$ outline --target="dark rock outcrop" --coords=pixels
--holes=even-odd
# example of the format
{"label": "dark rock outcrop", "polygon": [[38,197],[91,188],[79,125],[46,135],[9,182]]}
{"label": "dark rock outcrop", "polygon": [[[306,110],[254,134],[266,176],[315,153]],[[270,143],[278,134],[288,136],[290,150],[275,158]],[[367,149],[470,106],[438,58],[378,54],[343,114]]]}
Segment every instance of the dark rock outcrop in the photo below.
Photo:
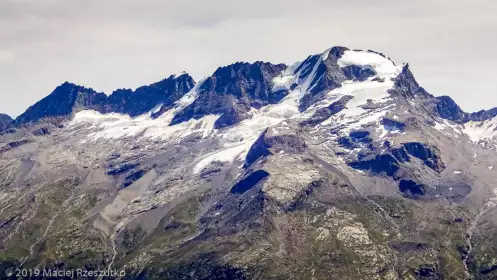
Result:
{"label": "dark rock outcrop", "polygon": [[402,122],[387,118],[385,118],[385,117],[381,119],[381,123],[384,127],[386,130],[391,131],[400,130],[404,130],[406,126],[406,124]]}
{"label": "dark rock outcrop", "polygon": [[482,275],[486,275],[491,273],[497,271],[497,265],[495,265],[488,267],[484,268],[479,271]]}
{"label": "dark rock outcrop", "polygon": [[448,96],[438,96],[435,101],[436,105],[436,112],[441,118],[445,119],[450,120],[456,123],[461,124],[471,121],[483,121],[491,119],[497,116],[497,107],[489,110],[482,110],[477,112],[471,113],[464,112],[457,104],[453,99]]}
{"label": "dark rock outcrop", "polygon": [[279,91],[277,92],[272,92],[273,84],[272,80],[287,67],[283,64],[274,64],[262,62],[256,62],[252,64],[240,62],[217,69],[212,76],[206,79],[199,88],[199,97],[191,104],[175,115],[170,125],[176,124],[193,119],[198,119],[206,115],[213,114],[221,115],[215,124],[215,128],[220,128],[232,125],[248,117],[248,113],[251,108],[259,108],[268,104],[273,104],[278,102],[288,93]]}
{"label": "dark rock outcrop", "polygon": [[483,121],[491,119],[497,116],[497,107],[487,110],[483,110],[469,114],[469,119],[472,121]]}
{"label": "dark rock outcrop", "polygon": [[139,170],[125,177],[123,184],[123,188],[127,187],[132,184],[136,181],[138,180],[145,175],[146,171],[144,170]]}
{"label": "dark rock outcrop", "polygon": [[371,143],[373,141],[370,135],[369,131],[357,130],[359,131],[353,131],[349,133],[349,137],[355,142],[357,142],[367,144]]}
{"label": "dark rock outcrop", "polygon": [[417,278],[420,279],[440,279],[440,276],[438,272],[437,274],[437,269],[434,265],[430,264],[424,264],[420,266],[416,272],[416,275],[421,278]]}
{"label": "dark rock outcrop", "polygon": [[401,180],[399,183],[399,190],[407,196],[412,197],[422,196],[426,194],[426,188],[424,185],[416,183],[415,181],[411,180]]}
{"label": "dark rock outcrop", "polygon": [[231,188],[230,192],[234,194],[240,194],[244,193],[249,190],[255,186],[270,175],[269,173],[263,170],[258,170],[253,172],[237,183]]}
{"label": "dark rock outcrop", "polygon": [[[321,100],[326,93],[334,89],[341,87],[342,82],[348,79],[342,68],[340,68],[337,62],[338,60],[348,49],[343,47],[334,47],[329,51],[327,59],[321,61],[320,55],[309,56],[301,65],[303,69],[297,68],[296,72],[303,70],[299,77],[299,80],[306,80],[315,67],[317,67],[315,75],[313,79],[309,84],[308,91],[299,104],[299,110],[303,111],[310,107],[313,104]],[[355,72],[346,69],[352,79]],[[316,62],[321,64],[316,66]]]}
{"label": "dark rock outcrop", "polygon": [[260,136],[252,145],[248,153],[247,154],[245,162],[244,167],[247,167],[251,165],[256,161],[261,158],[265,157],[272,154],[270,150],[269,151],[269,146],[265,141],[265,136],[268,130],[267,128]]}
{"label": "dark rock outcrop", "polygon": [[422,143],[416,142],[410,142],[408,143],[404,143],[403,145],[408,153],[413,156],[423,161],[425,165],[426,165],[435,171],[438,172],[442,171],[445,167],[444,163],[441,160],[435,148]]}
{"label": "dark rock outcrop", "polygon": [[337,101],[333,102],[332,104],[324,108],[322,108],[318,109],[312,117],[305,121],[301,122],[301,125],[316,125],[323,122],[324,121],[346,108],[346,104],[353,98],[353,96],[347,95],[342,97]]}
{"label": "dark rock outcrop", "polygon": [[410,158],[405,148],[402,146],[403,147],[393,148],[390,151],[393,156],[400,162],[409,162],[410,160]]}
{"label": "dark rock outcrop", "polygon": [[195,82],[191,76],[185,73],[178,76],[171,76],[159,82],[146,86],[139,87],[134,91],[127,89],[120,89],[113,92],[106,100],[102,107],[101,111],[105,113],[114,112],[127,114],[133,117],[146,113],[158,106],[162,106],[153,117],[157,117],[164,112],[171,108],[173,104],[188,92],[195,86]]}
{"label": "dark rock outcrop", "polygon": [[10,150],[24,145],[32,142],[32,141],[27,139],[24,139],[20,140],[7,143],[6,145],[0,148],[0,153],[5,152]]}
{"label": "dark rock outcrop", "polygon": [[467,113],[463,112],[461,108],[457,105],[453,99],[448,96],[440,96],[436,98],[436,108],[437,112],[441,118],[446,119],[453,121],[457,123],[465,123],[468,119]]}
{"label": "dark rock outcrop", "polygon": [[394,82],[394,87],[406,96],[411,98],[417,96],[422,96],[429,97],[430,95],[418,84],[409,68],[407,63],[403,68],[401,73],[397,76]]}
{"label": "dark rock outcrop", "polygon": [[99,93],[91,89],[66,82],[59,86],[49,95],[28,108],[23,114],[16,118],[15,123],[16,125],[20,125],[39,121],[39,120],[47,118],[65,118],[78,111],[86,109],[99,110],[107,97],[104,93]]}
{"label": "dark rock outcrop", "polygon": [[116,176],[127,172],[134,169],[135,168],[140,165],[137,163],[124,163],[116,166],[114,165],[109,165],[107,172],[106,171],[107,175]]}
{"label": "dark rock outcrop", "polygon": [[395,157],[390,154],[380,154],[371,159],[362,159],[362,160],[349,163],[349,166],[356,169],[369,171],[374,174],[381,174],[383,173],[390,177],[394,176],[394,175],[400,168],[399,161]]}
{"label": "dark rock outcrop", "polygon": [[297,137],[296,135],[292,134],[272,135],[269,129],[266,129],[261,135],[254,143],[247,154],[245,163],[243,167],[248,167],[261,158],[268,156],[273,154],[272,151],[276,152],[283,151],[287,153],[293,153],[300,154],[304,152],[307,146],[304,141]]}
{"label": "dark rock outcrop", "polygon": [[337,141],[339,145],[347,149],[351,149],[358,148],[362,146],[371,144],[373,142],[372,138],[369,137],[370,133],[367,131],[352,131],[354,132],[350,132],[348,137],[340,137]]}
{"label": "dark rock outcrop", "polygon": [[371,77],[375,76],[377,73],[370,67],[363,67],[355,65],[351,65],[349,66],[343,67],[342,70],[347,78],[347,79],[351,80],[364,81]]}
{"label": "dark rock outcrop", "polygon": [[5,114],[0,114],[0,131],[7,129],[14,120],[9,116]]}

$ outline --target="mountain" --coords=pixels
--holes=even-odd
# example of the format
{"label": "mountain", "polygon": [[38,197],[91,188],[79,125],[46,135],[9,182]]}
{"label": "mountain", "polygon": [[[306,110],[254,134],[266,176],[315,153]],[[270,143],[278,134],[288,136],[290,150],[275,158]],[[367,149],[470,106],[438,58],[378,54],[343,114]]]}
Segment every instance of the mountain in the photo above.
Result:
{"label": "mountain", "polygon": [[18,125],[36,122],[45,118],[61,118],[66,117],[75,112],[86,109],[96,109],[105,99],[105,94],[95,92],[94,90],[80,86],[67,82],[66,82],[59,86],[49,95],[30,107],[14,121]]}
{"label": "mountain", "polygon": [[65,119],[69,118],[76,113],[83,110],[92,110],[104,113],[120,113],[135,117],[156,109],[156,116],[163,112],[168,110],[175,102],[192,89],[195,83],[192,77],[185,73],[178,75],[173,75],[159,82],[146,86],[141,87],[133,91],[129,89],[121,89],[114,92],[108,97],[103,93],[98,93],[92,89],[66,82],[55,89],[52,93],[29,108],[15,120],[15,125],[20,125],[37,122],[41,120]]}
{"label": "mountain", "polygon": [[157,108],[157,113],[166,111],[170,109],[172,105],[193,88],[195,82],[192,77],[185,73],[178,75],[173,75],[159,82],[146,86],[140,87],[134,91],[124,89],[113,92],[106,100],[101,111],[105,113],[113,112],[127,114],[133,117],[141,115]]}
{"label": "mountain", "polygon": [[13,119],[9,116],[5,114],[1,114],[0,112],[0,131],[2,131],[6,129],[13,121]]}
{"label": "mountain", "polygon": [[440,117],[454,122],[459,124],[463,124],[472,121],[480,122],[484,121],[489,120],[497,116],[497,107],[489,110],[482,110],[478,112],[472,113],[467,113],[461,110],[461,108],[448,96],[441,96],[437,98],[436,103],[437,107],[437,111]]}
{"label": "mountain", "polygon": [[248,118],[248,114],[252,107],[258,109],[269,104],[274,104],[281,100],[285,95],[285,91],[272,92],[273,84],[273,78],[277,76],[286,66],[281,64],[277,65],[261,62],[255,62],[254,64],[244,63],[238,63],[217,69],[212,76],[207,78],[199,88],[198,98],[175,115],[171,123],[173,125],[192,119],[199,119],[210,114],[219,114],[220,116],[215,123],[215,128],[220,128],[238,123],[244,119]]}
{"label": "mountain", "polygon": [[[186,73],[171,76],[157,83],[134,90],[118,90],[107,96],[86,88],[66,83],[30,108],[14,122],[15,130],[0,136],[0,266],[46,269],[115,269],[124,271],[127,279],[374,279],[494,279],[497,275],[497,176],[495,172],[497,139],[497,109],[472,113],[465,112],[449,97],[432,95],[417,82],[408,65],[398,65],[382,53],[333,47],[291,65],[262,62],[239,62],[219,68],[197,83]],[[47,128],[47,120],[55,120],[58,125]]]}

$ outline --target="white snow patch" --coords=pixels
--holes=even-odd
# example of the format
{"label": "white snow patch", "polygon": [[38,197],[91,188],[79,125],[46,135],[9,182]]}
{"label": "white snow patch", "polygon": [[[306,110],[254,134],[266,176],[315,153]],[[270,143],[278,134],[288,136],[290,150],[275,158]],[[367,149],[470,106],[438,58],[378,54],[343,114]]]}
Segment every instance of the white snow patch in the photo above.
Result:
{"label": "white snow patch", "polygon": [[197,174],[210,164],[214,162],[226,162],[231,163],[236,159],[240,159],[244,157],[250,148],[253,142],[253,139],[243,143],[239,145],[218,151],[207,156],[201,159],[195,166],[193,170],[193,174]]}
{"label": "white snow patch", "polygon": [[[305,111],[302,115],[305,119],[311,116],[319,109],[328,106],[346,95],[354,96],[347,104],[346,108],[336,115],[323,122],[320,126],[327,126],[332,125],[336,127],[340,126],[344,126],[344,130],[348,131],[359,128],[363,125],[371,123],[375,123],[379,126],[381,118],[386,115],[389,111],[395,107],[395,104],[391,104],[382,108],[376,109],[365,109],[364,105],[373,104],[380,105],[391,100],[391,96],[388,92],[393,86],[393,81],[388,80],[382,83],[380,82],[367,80],[362,82],[350,81],[345,81],[341,87],[331,91],[327,94],[323,100],[315,104]],[[379,133],[384,135],[384,132]]]}
{"label": "white snow patch", "polygon": [[460,137],[456,134],[461,134],[462,136],[463,132],[461,131],[462,127],[461,126],[457,124],[453,124],[449,121],[444,119],[442,123],[438,122],[435,123],[434,129],[438,130],[449,136],[456,138],[458,138]]}
{"label": "white snow patch", "polygon": [[273,91],[276,91],[284,89],[288,89],[294,81],[295,80],[295,76],[293,75],[285,75],[282,73],[281,75],[274,78],[273,77],[273,82],[274,86],[273,87]]}
{"label": "white snow patch", "polygon": [[480,122],[476,122],[472,121],[464,124],[462,131],[469,136],[472,141],[477,142],[481,140],[493,138],[497,135],[497,117],[492,118],[492,119]]}
{"label": "white snow patch", "polygon": [[174,77],[172,78],[177,78],[183,75],[187,74],[188,73],[184,71],[180,71],[182,72],[172,75]]}
{"label": "white snow patch", "polygon": [[402,70],[402,66],[397,66],[390,60],[378,54],[370,52],[360,51],[355,51],[347,50],[338,61],[338,65],[341,67],[345,67],[347,66],[354,65],[366,67],[371,67],[377,72],[379,76],[386,77],[393,77],[398,75]]}
{"label": "white snow patch", "polygon": [[[263,107],[258,110],[253,108],[250,113],[253,117],[243,120],[238,124],[220,133],[223,140],[229,143],[235,143],[249,139],[255,136],[259,136],[265,128],[270,127],[283,122],[284,121],[299,116],[298,104],[300,92],[298,90],[294,90],[287,95],[280,103],[268,105]],[[284,130],[279,130],[280,132]]]}
{"label": "white snow patch", "polygon": [[220,117],[217,115],[208,115],[198,120],[193,119],[173,126],[169,125],[173,117],[172,112],[168,111],[163,115],[156,119],[152,119],[149,115],[144,115],[134,118],[132,118],[127,115],[118,114],[114,113],[110,114],[101,114],[98,112],[89,110],[85,110],[77,113],[68,126],[75,126],[82,123],[91,124],[90,128],[96,130],[88,134],[86,140],[110,139],[114,139],[139,136],[143,138],[170,140],[178,140],[194,133],[201,133],[204,138],[214,132],[214,123]]}
{"label": "white snow patch", "polygon": [[219,117],[218,115],[209,115],[197,120],[194,119],[172,126],[170,124],[175,114],[193,102],[198,96],[198,86],[204,82],[201,81],[189,92],[176,102],[174,107],[155,119],[150,117],[153,112],[160,110],[160,106],[156,106],[152,111],[134,118],[124,114],[113,113],[105,114],[90,110],[84,110],[76,113],[74,117],[69,124],[69,127],[84,124],[89,125],[88,129],[92,130],[82,142],[91,141],[95,141],[99,139],[115,139],[129,137],[136,137],[156,139],[161,139],[167,141],[177,141],[193,133],[201,133],[204,138],[213,133],[215,133],[214,124]]}

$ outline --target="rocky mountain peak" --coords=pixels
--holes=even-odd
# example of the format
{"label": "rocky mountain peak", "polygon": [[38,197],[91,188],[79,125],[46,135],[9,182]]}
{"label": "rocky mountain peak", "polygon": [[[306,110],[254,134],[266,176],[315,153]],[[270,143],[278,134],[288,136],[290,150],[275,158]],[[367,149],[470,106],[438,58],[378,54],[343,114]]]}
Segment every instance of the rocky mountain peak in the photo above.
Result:
{"label": "rocky mountain peak", "polygon": [[188,92],[195,86],[195,80],[188,74],[183,72],[177,75],[172,75],[167,78],[155,83],[145,86],[140,87],[135,90],[125,89],[120,89],[113,92],[105,101],[102,107],[101,111],[105,113],[112,112],[127,114],[133,117],[146,113],[158,107],[158,111],[153,115],[156,117],[173,106],[173,104]]}
{"label": "rocky mountain peak", "polygon": [[497,107],[487,110],[482,110],[477,112],[469,113],[463,111],[451,97],[447,96],[440,96],[436,98],[436,106],[437,112],[440,117],[454,122],[459,124],[463,124],[471,121],[478,122],[489,120],[497,116]]}
{"label": "rocky mountain peak", "polygon": [[273,79],[288,67],[283,64],[273,64],[259,61],[254,63],[240,62],[219,68],[199,86],[197,99],[177,114],[176,114],[170,125],[176,124],[193,119],[198,119],[209,114],[220,115],[220,118],[215,122],[215,127],[219,128],[232,125],[248,117],[248,113],[251,108],[260,108],[265,105],[279,102],[288,92],[286,90],[274,92],[272,89],[274,85]]}
{"label": "rocky mountain peak", "polygon": [[440,96],[436,98],[436,106],[438,114],[441,118],[453,121],[457,123],[463,123],[468,120],[468,116],[456,103],[453,99],[448,96]]}
{"label": "rocky mountain peak", "polygon": [[252,106],[257,108],[269,103],[275,102],[278,100],[268,100],[273,98],[272,94],[272,82],[273,78],[282,72],[287,66],[283,64],[274,64],[258,61],[254,63],[240,62],[223,67],[218,68],[211,77],[207,78],[200,88],[200,94],[204,94],[211,91],[221,95],[233,95],[238,99],[249,98]]}
{"label": "rocky mountain peak", "polygon": [[54,118],[65,117],[75,112],[85,109],[89,109],[98,110],[107,97],[104,93],[99,93],[90,88],[83,87],[69,82],[65,82],[57,87],[53,92],[30,107],[22,114],[16,118],[15,123],[19,125],[38,121],[45,118]]}
{"label": "rocky mountain peak", "polygon": [[323,99],[324,95],[331,91],[341,87],[345,81],[365,81],[369,79],[374,79],[380,81],[387,79],[395,78],[400,72],[398,67],[388,58],[382,54],[374,51],[351,50],[345,47],[333,47],[320,54],[310,56],[296,68],[295,73],[297,76],[305,94],[300,103],[299,110],[304,111],[317,102]]}
{"label": "rocky mountain peak", "polygon": [[423,96],[425,97],[430,95],[419,85],[411,71],[410,72],[409,64],[405,64],[402,68],[401,72],[395,79],[395,87],[408,97],[412,98],[416,96]]}
{"label": "rocky mountain peak", "polygon": [[9,115],[0,113],[0,131],[2,131],[6,129],[13,121],[13,120]]}

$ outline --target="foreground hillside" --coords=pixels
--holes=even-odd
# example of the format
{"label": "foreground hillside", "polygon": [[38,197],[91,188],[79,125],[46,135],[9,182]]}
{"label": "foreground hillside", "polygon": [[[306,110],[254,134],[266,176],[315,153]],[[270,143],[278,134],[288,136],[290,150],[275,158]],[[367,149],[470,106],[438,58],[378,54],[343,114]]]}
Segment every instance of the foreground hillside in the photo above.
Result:
{"label": "foreground hillside", "polygon": [[0,140],[0,268],[50,268],[125,269],[127,278],[156,279],[497,279],[497,204],[496,109],[474,113],[463,112],[449,97],[435,97],[419,86],[407,65],[397,65],[381,53],[335,47],[289,66],[263,62],[237,63],[217,69],[212,75],[197,83],[186,73],[171,76],[157,83],[134,90],[119,89],[109,96],[66,82],[15,119],[3,118]]}

